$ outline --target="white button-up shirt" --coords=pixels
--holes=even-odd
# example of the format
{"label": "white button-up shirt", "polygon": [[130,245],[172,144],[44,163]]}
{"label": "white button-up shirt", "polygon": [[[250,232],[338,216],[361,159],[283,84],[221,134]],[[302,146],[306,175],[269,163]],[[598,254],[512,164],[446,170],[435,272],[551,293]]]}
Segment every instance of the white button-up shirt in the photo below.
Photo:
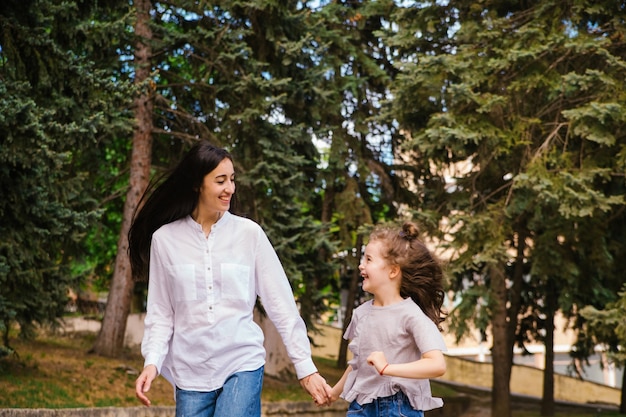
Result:
{"label": "white button-up shirt", "polygon": [[211,391],[222,387],[226,379],[235,372],[255,370],[265,364],[264,334],[253,320],[253,312],[257,296],[281,336],[299,379],[317,371],[311,357],[311,351],[305,324],[299,314],[290,285],[277,255],[262,228],[253,221],[225,212],[206,238],[201,226],[189,216],[163,226],[152,235],[148,295],[142,351],[146,365],[154,364],[162,375],[175,385],[184,390]]}

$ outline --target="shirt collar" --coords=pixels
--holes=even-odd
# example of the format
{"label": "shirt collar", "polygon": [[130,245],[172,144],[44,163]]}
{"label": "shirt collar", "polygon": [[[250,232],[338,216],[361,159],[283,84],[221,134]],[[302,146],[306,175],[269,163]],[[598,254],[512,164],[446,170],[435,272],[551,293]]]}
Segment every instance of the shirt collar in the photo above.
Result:
{"label": "shirt collar", "polygon": [[[220,218],[212,227],[213,229],[218,230],[226,225],[233,215],[229,211],[225,211]],[[202,226],[198,223],[189,215],[186,218],[186,223],[190,225],[195,230],[202,232]]]}

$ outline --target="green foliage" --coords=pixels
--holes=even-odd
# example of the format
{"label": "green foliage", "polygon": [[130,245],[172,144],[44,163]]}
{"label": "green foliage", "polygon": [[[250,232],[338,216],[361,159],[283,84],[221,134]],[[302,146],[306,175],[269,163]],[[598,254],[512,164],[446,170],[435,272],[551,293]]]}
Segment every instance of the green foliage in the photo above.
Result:
{"label": "green foliage", "polygon": [[1,131],[10,132],[4,139],[0,154],[3,203],[1,233],[3,237],[0,253],[0,279],[6,314],[0,318],[6,328],[15,319],[26,334],[32,322],[42,322],[61,315],[67,299],[67,290],[74,281],[67,268],[67,260],[77,248],[77,244],[89,223],[95,220],[97,213],[89,209],[89,200],[84,198],[80,184],[84,176],[68,173],[72,155],[66,146],[59,147],[46,131],[53,129],[54,121],[46,122],[51,116],[38,113],[38,108],[32,100],[23,98],[20,84],[8,83],[2,92],[1,111],[5,117]]}
{"label": "green foliage", "polygon": [[605,346],[609,352],[613,360],[620,366],[626,365],[626,353],[623,348],[626,344],[626,324],[624,320],[626,316],[626,285],[619,294],[620,298],[614,302],[608,303],[604,309],[598,309],[592,306],[586,306],[581,311],[581,315],[587,319],[586,331],[593,337],[595,341]]}
{"label": "green foliage", "polygon": [[[624,107],[626,69],[624,59],[623,9],[616,18],[613,3],[591,5],[583,0],[570,9],[558,1],[519,5],[497,2],[480,3],[457,1],[444,5],[416,5],[398,13],[399,29],[388,41],[406,53],[395,61],[400,73],[392,87],[394,97],[390,111],[408,133],[402,149],[409,155],[423,209],[439,215],[448,237],[446,247],[453,255],[451,267],[456,276],[452,288],[460,292],[461,304],[453,313],[453,322],[459,326],[477,317],[475,306],[489,308],[491,296],[485,267],[490,264],[508,265],[510,284],[514,282],[513,270],[524,271],[519,287],[511,287],[502,303],[521,299],[520,310],[511,312],[509,317],[544,309],[549,279],[557,281],[559,304],[566,314],[576,315],[577,307],[611,301],[622,278],[611,268],[624,250],[623,242],[608,237],[605,233],[623,222],[624,186]],[[533,313],[536,321],[534,328],[518,326],[520,339],[541,337],[536,331],[546,325]],[[442,16],[447,24],[440,27],[428,23],[424,17]],[[520,238],[527,242],[523,258],[515,258]],[[480,318],[479,327],[483,329],[487,322]]]}
{"label": "green foliage", "polygon": [[[0,151],[0,234],[3,238],[0,244],[0,326],[6,335],[14,322],[18,322],[23,336],[31,335],[33,324],[53,322],[63,314],[68,298],[68,289],[77,285],[82,277],[72,274],[70,264],[82,256],[82,242],[89,228],[97,222],[102,213],[97,201],[98,191],[84,185],[91,183],[97,145],[115,132],[124,132],[124,116],[120,104],[125,102],[123,84],[113,80],[110,68],[97,66],[88,54],[90,48],[97,49],[102,39],[95,39],[90,43],[85,43],[85,26],[74,27],[65,23],[96,18],[101,9],[81,8],[76,3],[34,2],[3,2],[0,18],[3,30],[0,34]],[[98,48],[97,57],[103,57],[103,50]]]}

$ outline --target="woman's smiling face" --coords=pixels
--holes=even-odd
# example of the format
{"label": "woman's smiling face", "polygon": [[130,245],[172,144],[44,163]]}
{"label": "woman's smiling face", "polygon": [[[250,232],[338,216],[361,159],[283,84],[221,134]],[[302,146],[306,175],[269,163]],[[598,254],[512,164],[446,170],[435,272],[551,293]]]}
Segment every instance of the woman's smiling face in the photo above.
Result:
{"label": "woman's smiling face", "polygon": [[232,197],[235,191],[235,175],[233,163],[229,158],[224,158],[215,169],[205,176],[199,190],[199,198],[198,205],[201,206],[203,211],[210,212],[224,212],[229,210]]}

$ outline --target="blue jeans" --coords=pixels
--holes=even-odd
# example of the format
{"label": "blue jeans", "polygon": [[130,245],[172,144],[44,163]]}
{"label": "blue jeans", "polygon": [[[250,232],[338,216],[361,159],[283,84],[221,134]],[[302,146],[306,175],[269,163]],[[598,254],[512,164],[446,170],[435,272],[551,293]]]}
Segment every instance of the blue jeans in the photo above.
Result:
{"label": "blue jeans", "polygon": [[264,366],[254,371],[239,372],[232,375],[225,381],[224,386],[216,390],[208,392],[188,391],[176,387],[176,417],[261,417],[261,391],[263,382]]}
{"label": "blue jeans", "polygon": [[384,397],[380,397],[376,399],[371,403],[361,405],[354,401],[350,404],[347,412],[347,416],[378,417],[424,417],[423,411],[413,409],[410,404],[408,399],[402,391],[400,391],[392,396]]}

